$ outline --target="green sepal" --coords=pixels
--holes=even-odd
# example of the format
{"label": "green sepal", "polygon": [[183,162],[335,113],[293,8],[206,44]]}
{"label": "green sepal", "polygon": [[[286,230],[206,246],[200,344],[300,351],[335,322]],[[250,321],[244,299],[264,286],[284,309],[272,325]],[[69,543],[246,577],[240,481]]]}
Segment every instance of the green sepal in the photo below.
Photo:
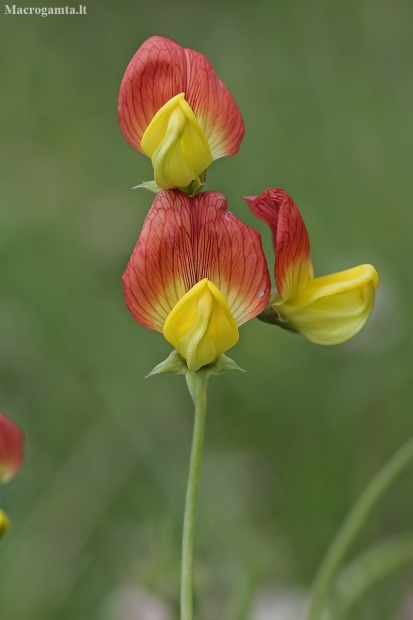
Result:
{"label": "green sepal", "polygon": [[200,393],[207,381],[210,375],[220,375],[232,370],[238,370],[245,373],[231,358],[223,354],[217,358],[214,362],[204,366],[195,372],[188,369],[185,359],[175,350],[168,356],[168,358],[156,366],[147,376],[147,378],[157,374],[185,374],[186,380],[190,394],[196,404]]}
{"label": "green sepal", "polygon": [[206,169],[201,174],[186,187],[182,187],[178,188],[189,196],[192,197],[196,195],[202,191],[205,186],[206,174]]}
{"label": "green sepal", "polygon": [[[198,178],[191,182],[191,184],[186,187],[182,188],[177,188],[192,197],[201,192],[205,185],[205,171]],[[155,180],[143,182],[136,186],[132,187],[132,189],[145,189],[151,192],[156,194],[162,191],[162,188],[158,186]]]}
{"label": "green sepal", "polygon": [[156,194],[163,190],[159,187],[154,180],[152,181],[142,182],[142,183],[138,185],[133,187],[132,189],[145,189],[151,192]]}
{"label": "green sepal", "polygon": [[191,184],[184,188],[178,188],[182,191],[188,195],[188,196],[192,197],[196,195],[202,191],[203,187],[205,187],[205,183],[200,181],[200,177],[196,178]]}
{"label": "green sepal", "polygon": [[188,370],[185,375],[189,391],[194,402],[196,404],[200,393],[211,375],[220,375],[230,370],[238,370],[245,373],[234,361],[234,360],[223,354],[213,362],[200,368],[199,370],[194,372]]}
{"label": "green sepal", "polygon": [[270,304],[265,308],[263,312],[259,314],[256,318],[263,322],[270,324],[276,325],[286,330],[295,333],[299,332],[293,327],[285,320],[281,317],[277,310]]}
{"label": "green sepal", "polygon": [[201,391],[207,382],[209,377],[211,373],[208,371],[208,367],[204,366],[197,371],[191,371],[187,370],[185,376],[189,392],[192,398],[195,405],[197,404]]}
{"label": "green sepal", "polygon": [[234,360],[224,354],[220,355],[214,362],[206,367],[210,369],[210,374],[216,375],[220,375],[225,373],[231,370],[237,370],[243,372],[247,372],[239,367]]}
{"label": "green sepal", "polygon": [[174,349],[167,359],[157,365],[146,377],[147,378],[157,374],[184,374],[189,371],[185,361],[183,357]]}

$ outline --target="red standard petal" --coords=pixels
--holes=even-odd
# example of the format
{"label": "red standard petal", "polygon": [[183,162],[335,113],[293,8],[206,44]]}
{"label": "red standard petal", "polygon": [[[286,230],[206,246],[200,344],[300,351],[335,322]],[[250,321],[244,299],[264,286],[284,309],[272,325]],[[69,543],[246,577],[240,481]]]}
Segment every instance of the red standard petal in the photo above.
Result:
{"label": "red standard petal", "polygon": [[203,55],[193,50],[183,48],[171,40],[160,36],[153,36],[141,46],[132,59],[127,68],[121,84],[118,105],[118,118],[123,135],[134,148],[142,153],[141,142],[143,134],[158,110],[173,97],[180,93],[185,93],[185,98],[192,109],[210,145],[213,159],[234,154],[238,151],[245,130],[240,112],[228,90],[218,78],[211,64]]}
{"label": "red standard petal", "polygon": [[158,331],[162,331],[165,320],[177,302],[200,280],[207,278],[217,286],[226,300],[237,324],[241,324],[260,313],[268,303],[270,292],[270,280],[258,233],[241,222],[228,211],[225,196],[216,192],[206,192],[192,198],[177,190],[165,190],[158,194],[146,218],[142,232],[125,272],[123,279],[126,302],[132,315],[140,324]]}
{"label": "red standard petal", "polygon": [[194,113],[201,127],[210,146],[213,159],[236,154],[239,149],[245,130],[241,114],[233,98],[223,83],[217,76],[211,64],[205,56],[191,49],[185,49],[187,60],[187,66],[188,84],[186,94],[186,98]]}
{"label": "red standard petal", "polygon": [[216,285],[226,300],[238,326],[260,313],[268,303],[271,285],[265,257],[263,252],[259,233],[241,222],[228,210],[225,196],[217,192],[206,192],[194,197],[196,208],[194,222],[196,249],[197,282],[206,277]]}
{"label": "red standard petal", "polygon": [[303,220],[292,198],[282,188],[270,188],[261,193],[258,197],[244,197],[253,213],[269,225],[272,232],[274,250],[276,255],[275,274],[277,289],[284,300],[292,298],[306,282],[313,277],[313,272],[310,257],[310,247],[308,234]]}
{"label": "red standard petal", "polygon": [[143,153],[140,145],[142,137],[147,127],[159,109],[174,96],[185,91],[186,83],[186,58],[184,49],[171,40],[160,36],[153,36],[140,47],[128,65],[121,84],[118,103],[118,117],[122,133],[131,146]]}
{"label": "red standard petal", "polygon": [[0,482],[6,482],[17,472],[21,465],[23,458],[23,434],[19,427],[5,416],[0,413]]}

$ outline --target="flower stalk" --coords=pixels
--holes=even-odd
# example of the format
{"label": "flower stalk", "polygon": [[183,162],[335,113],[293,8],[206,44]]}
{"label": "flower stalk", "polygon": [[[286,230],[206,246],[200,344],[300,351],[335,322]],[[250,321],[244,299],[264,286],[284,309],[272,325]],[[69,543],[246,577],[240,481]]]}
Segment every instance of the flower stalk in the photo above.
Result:
{"label": "flower stalk", "polygon": [[340,571],[336,580],[334,591],[332,611],[337,612],[337,618],[347,618],[349,614],[365,597],[369,591],[390,576],[413,562],[413,534],[410,532],[391,536],[387,539],[378,543],[375,547],[364,552]]}
{"label": "flower stalk", "polygon": [[206,396],[207,382],[206,380],[195,401],[195,415],[188,481],[186,496],[182,544],[181,587],[180,608],[181,606],[181,620],[193,620],[193,555],[195,522],[197,502],[202,462],[202,457],[207,401]]}
{"label": "flower stalk", "polygon": [[330,590],[338,569],[351,545],[365,523],[372,510],[383,494],[392,483],[413,460],[413,438],[410,438],[382,468],[371,481],[354,505],[327,551],[313,583],[307,620],[321,620],[325,611]]}

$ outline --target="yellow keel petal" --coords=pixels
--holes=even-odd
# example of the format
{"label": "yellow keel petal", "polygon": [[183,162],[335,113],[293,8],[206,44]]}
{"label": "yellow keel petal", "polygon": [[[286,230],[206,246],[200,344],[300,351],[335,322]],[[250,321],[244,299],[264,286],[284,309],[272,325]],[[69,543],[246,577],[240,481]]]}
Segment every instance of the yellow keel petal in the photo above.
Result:
{"label": "yellow keel petal", "polygon": [[144,152],[151,158],[154,169],[155,180],[158,186],[164,189],[179,187],[186,187],[200,175],[212,162],[211,150],[204,134],[191,108],[184,98],[184,93],[180,93],[171,99],[158,111],[147,128],[142,138],[141,145]]}
{"label": "yellow keel petal", "polygon": [[2,538],[9,528],[10,526],[10,522],[6,514],[1,510],[0,511],[0,539]]}
{"label": "yellow keel petal", "polygon": [[322,345],[332,345],[339,344],[348,340],[357,334],[362,328],[367,320],[374,305],[375,293],[379,280],[377,272],[372,265],[361,265],[351,269],[326,276],[313,279],[306,284],[295,297],[284,302],[279,294],[272,305],[284,320],[311,342]]}
{"label": "yellow keel petal", "polygon": [[195,371],[203,366],[212,362],[223,353],[236,344],[239,338],[238,329],[227,303],[217,287],[206,278],[199,282],[186,293],[175,306],[167,318],[163,330],[164,336],[186,360],[189,370]]}

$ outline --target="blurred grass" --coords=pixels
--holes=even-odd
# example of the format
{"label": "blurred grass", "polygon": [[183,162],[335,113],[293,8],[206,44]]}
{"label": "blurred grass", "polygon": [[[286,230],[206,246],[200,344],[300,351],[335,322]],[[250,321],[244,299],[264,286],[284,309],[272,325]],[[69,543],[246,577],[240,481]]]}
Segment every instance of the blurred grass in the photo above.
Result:
{"label": "blurred grass", "polygon": [[[294,196],[309,227],[315,271],[320,274],[372,261],[382,274],[376,307],[366,329],[354,341],[333,349],[322,349],[254,320],[245,326],[233,355],[247,375],[232,373],[211,381],[205,457],[197,531],[197,601],[200,620],[236,620],[241,598],[251,589],[297,584],[307,587],[326,547],[352,502],[378,468],[412,432],[412,273],[411,266],[412,202],[413,4],[407,1],[319,2],[176,2],[96,2],[84,17],[1,16],[0,182],[1,186],[0,235],[0,409],[24,426],[27,443],[27,462],[18,477],[1,492],[2,507],[10,514],[14,526],[0,547],[0,620],[103,620],[109,594],[123,584],[135,584],[160,596],[173,611],[177,608],[181,526],[192,423],[192,408],[183,380],[172,376],[144,380],[144,375],[170,351],[162,336],[134,324],[124,304],[120,280],[152,198],[129,188],[151,177],[150,162],[127,146],[117,126],[116,101],[123,70],[140,44],[154,33],[168,36],[207,55],[233,94],[244,115],[247,133],[238,157],[215,162],[208,173],[208,188],[225,192],[233,212],[261,231],[271,265],[273,260],[268,230],[251,216],[239,196],[256,194],[266,187],[281,186]],[[411,527],[413,504],[410,471],[383,500],[358,547]],[[407,570],[354,611],[354,620],[392,620],[413,579]]]}

